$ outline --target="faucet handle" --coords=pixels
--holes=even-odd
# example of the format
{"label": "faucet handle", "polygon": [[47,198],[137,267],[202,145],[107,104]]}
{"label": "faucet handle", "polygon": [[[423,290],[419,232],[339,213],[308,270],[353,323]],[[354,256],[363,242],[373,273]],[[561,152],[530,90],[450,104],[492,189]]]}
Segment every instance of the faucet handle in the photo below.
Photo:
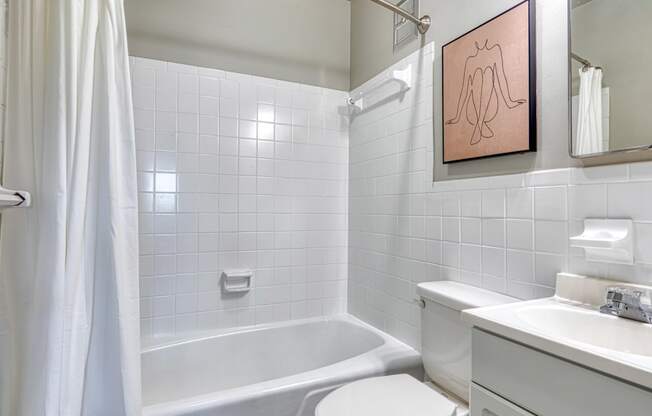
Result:
{"label": "faucet handle", "polygon": [[612,304],[617,303],[621,303],[633,306],[641,304],[641,298],[643,294],[640,290],[636,290],[623,287],[608,287],[606,295],[606,302]]}
{"label": "faucet handle", "polygon": [[606,304],[600,308],[600,312],[645,322],[652,323],[652,305],[649,294],[636,288],[622,287],[608,287],[606,295]]}

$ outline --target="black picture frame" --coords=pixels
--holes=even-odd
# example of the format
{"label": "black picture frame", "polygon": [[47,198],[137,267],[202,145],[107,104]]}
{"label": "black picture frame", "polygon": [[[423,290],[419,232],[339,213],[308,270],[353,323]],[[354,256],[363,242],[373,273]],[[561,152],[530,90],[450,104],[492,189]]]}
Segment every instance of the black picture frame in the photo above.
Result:
{"label": "black picture frame", "polygon": [[[453,164],[518,154],[525,154],[537,151],[537,99],[536,88],[537,84],[536,35],[536,0],[525,0],[517,4],[450,41],[442,46],[441,70],[441,78],[442,92],[441,97],[442,115],[441,119],[442,133],[442,161],[444,165]],[[523,5],[524,3],[528,3],[528,55],[529,75],[528,80],[529,104],[529,145],[527,150],[521,150],[510,152],[447,161],[445,157],[445,124],[446,116],[444,103],[445,91],[446,86],[444,81],[445,77],[444,68],[445,51],[446,47],[517,8]]]}

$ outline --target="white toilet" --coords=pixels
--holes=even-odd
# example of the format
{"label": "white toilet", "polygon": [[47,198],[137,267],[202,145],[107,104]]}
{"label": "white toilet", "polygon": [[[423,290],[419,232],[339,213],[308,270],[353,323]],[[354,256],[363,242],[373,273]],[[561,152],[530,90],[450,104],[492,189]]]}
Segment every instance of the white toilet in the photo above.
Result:
{"label": "white toilet", "polygon": [[460,321],[460,311],[465,309],[509,303],[517,300],[510,297],[460,283],[447,281],[419,283],[418,292],[425,305],[421,312],[422,344],[422,354],[423,362],[429,382],[424,383],[408,375],[403,374],[365,379],[350,383],[329,394],[317,406],[315,416],[468,416],[468,400],[470,376],[471,342],[471,329]]}

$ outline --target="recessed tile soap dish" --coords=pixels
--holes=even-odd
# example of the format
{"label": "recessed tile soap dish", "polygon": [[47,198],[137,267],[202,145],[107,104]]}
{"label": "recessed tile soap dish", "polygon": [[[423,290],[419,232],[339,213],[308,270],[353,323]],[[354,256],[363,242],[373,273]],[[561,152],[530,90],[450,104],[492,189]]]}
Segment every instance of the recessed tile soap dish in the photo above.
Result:
{"label": "recessed tile soap dish", "polygon": [[584,222],[584,230],[582,234],[571,238],[571,247],[584,248],[587,261],[624,264],[634,264],[633,243],[633,222],[629,219],[586,219]]}
{"label": "recessed tile soap dish", "polygon": [[222,283],[224,291],[230,293],[237,293],[248,292],[251,288],[251,283],[253,272],[248,269],[234,269],[230,270],[224,270],[222,278]]}

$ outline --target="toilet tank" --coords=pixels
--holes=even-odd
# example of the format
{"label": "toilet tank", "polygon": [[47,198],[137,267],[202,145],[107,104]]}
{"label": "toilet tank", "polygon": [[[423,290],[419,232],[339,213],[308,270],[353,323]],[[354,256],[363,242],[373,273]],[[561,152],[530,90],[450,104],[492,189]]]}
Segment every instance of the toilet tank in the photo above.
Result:
{"label": "toilet tank", "polygon": [[421,338],[423,363],[429,379],[444,389],[468,402],[470,375],[471,345],[471,328],[461,321],[461,310],[514,302],[518,300],[508,296],[456,282],[448,281],[422,283],[418,285],[418,295],[426,302],[421,314]]}

